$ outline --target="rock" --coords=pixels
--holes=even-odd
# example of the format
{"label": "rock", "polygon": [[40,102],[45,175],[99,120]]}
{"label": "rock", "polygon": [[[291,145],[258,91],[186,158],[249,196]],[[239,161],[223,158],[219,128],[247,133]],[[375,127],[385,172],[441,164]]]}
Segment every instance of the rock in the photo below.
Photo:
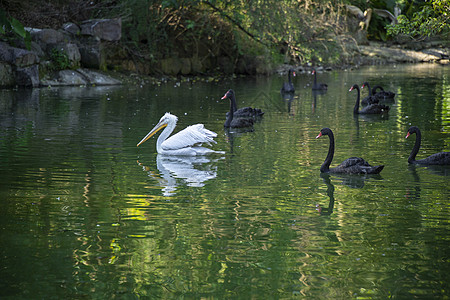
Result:
{"label": "rock", "polygon": [[419,51],[415,51],[403,49],[383,47],[377,46],[360,46],[360,50],[362,54],[371,57],[376,57],[381,60],[389,62],[427,62],[436,61],[441,58],[433,54],[429,54]]}
{"label": "rock", "polygon": [[437,48],[433,49],[426,49],[422,51],[423,53],[427,54],[432,55],[441,59],[447,59],[449,58],[449,54],[443,49],[440,49]]}
{"label": "rock", "polygon": [[181,61],[177,58],[166,58],[168,59],[163,59],[160,61],[161,67],[162,72],[165,74],[172,75],[174,76],[179,74],[181,70],[182,66],[182,65]]}
{"label": "rock", "polygon": [[31,65],[33,66],[25,67],[26,68],[17,67],[15,71],[15,81],[18,86],[31,87],[38,87],[39,85],[39,70],[38,65]]}
{"label": "rock", "polygon": [[78,44],[81,58],[81,63],[83,67],[99,69],[106,69],[105,60],[104,55],[102,55],[102,51],[103,47],[101,42],[93,40],[83,39],[82,38],[82,42]]}
{"label": "rock", "polygon": [[0,85],[5,86],[11,86],[16,85],[30,87],[37,87],[39,84],[39,70],[38,66],[39,60],[38,56],[33,52],[23,49],[12,47],[5,43],[0,43],[0,59],[1,63],[0,78]]}
{"label": "rock", "polygon": [[28,67],[39,63],[39,57],[34,53],[30,51],[24,49],[16,48],[11,48],[12,55],[13,61],[12,60],[13,65],[14,65],[21,68]]}
{"label": "rock", "polygon": [[81,59],[81,55],[77,45],[73,43],[65,43],[58,46],[58,50],[61,51],[66,54],[70,62],[72,67],[78,67],[80,64]]}
{"label": "rock", "polygon": [[77,25],[73,23],[65,23],[62,28],[63,28],[64,31],[69,33],[73,35],[77,35],[81,33],[81,28]]}
{"label": "rock", "polygon": [[180,71],[182,75],[187,75],[191,73],[191,60],[188,58],[182,58],[180,59],[181,65],[181,69]]}
{"label": "rock", "polygon": [[118,85],[122,84],[121,81],[120,81],[109,76],[98,72],[86,69],[77,69],[77,73],[78,72],[83,75],[89,84],[96,85]]}
{"label": "rock", "polygon": [[[38,57],[44,57],[45,55],[44,51],[42,49],[39,44],[33,41],[31,43],[31,52],[35,53]],[[22,48],[26,48],[24,44],[22,47]]]}
{"label": "rock", "polygon": [[62,70],[56,73],[50,78],[45,78],[40,81],[41,86],[68,86],[91,85],[103,86],[106,85],[120,85],[121,81],[95,71],[80,68],[76,70]]}
{"label": "rock", "polygon": [[81,34],[84,35],[93,36],[106,41],[119,41],[121,38],[121,19],[119,18],[117,19],[93,19],[85,21],[81,25]]}
{"label": "rock", "polygon": [[247,55],[243,55],[239,57],[237,62],[236,67],[234,71],[238,74],[251,75],[256,75],[269,74],[273,71],[271,65],[264,56],[258,56],[256,57]]}
{"label": "rock", "polygon": [[203,65],[201,61],[198,57],[193,57],[189,60],[191,60],[191,69],[193,74],[197,74],[202,73],[205,71]]}
{"label": "rock", "polygon": [[0,61],[6,62],[11,64],[17,67],[25,67],[40,63],[39,62],[39,57],[34,53],[30,51],[24,49],[12,47],[5,43],[0,43]]}
{"label": "rock", "polygon": [[1,42],[0,43],[0,61],[11,63],[13,62],[13,55],[11,49],[12,47],[5,43]]}
{"label": "rock", "polygon": [[369,42],[367,38],[367,30],[357,30],[353,36],[355,39],[358,45],[369,45]]}
{"label": "rock", "polygon": [[46,52],[50,51],[53,48],[58,44],[60,44],[64,42],[64,37],[63,33],[53,29],[28,29],[32,38],[33,42],[34,41]]}
{"label": "rock", "polygon": [[0,87],[10,87],[14,85],[15,84],[14,75],[11,65],[5,62],[1,62],[0,60]]}
{"label": "rock", "polygon": [[73,70],[63,70],[56,72],[55,76],[51,79],[45,79],[41,80],[41,85],[46,86],[64,86],[77,85],[77,86],[81,85],[85,85],[88,83],[87,82],[84,77],[79,73]]}

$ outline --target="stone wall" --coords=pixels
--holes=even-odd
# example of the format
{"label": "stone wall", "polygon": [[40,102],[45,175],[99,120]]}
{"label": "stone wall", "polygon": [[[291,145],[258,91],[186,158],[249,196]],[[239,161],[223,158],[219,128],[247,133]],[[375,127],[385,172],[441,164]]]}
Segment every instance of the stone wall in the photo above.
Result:
{"label": "stone wall", "polygon": [[[121,39],[121,19],[95,19],[86,21],[78,25],[71,23],[65,24],[61,30],[26,28],[30,33],[32,40],[30,50],[26,50],[23,41],[14,41],[19,47],[14,47],[4,42],[0,42],[0,87],[10,87],[14,86],[33,87],[50,85],[109,84],[119,84],[119,81],[99,73],[92,71],[87,72],[84,68],[103,70],[107,69],[106,63],[107,59],[105,49],[109,49]],[[70,70],[55,70],[55,56],[60,55],[67,61],[64,66]]]}

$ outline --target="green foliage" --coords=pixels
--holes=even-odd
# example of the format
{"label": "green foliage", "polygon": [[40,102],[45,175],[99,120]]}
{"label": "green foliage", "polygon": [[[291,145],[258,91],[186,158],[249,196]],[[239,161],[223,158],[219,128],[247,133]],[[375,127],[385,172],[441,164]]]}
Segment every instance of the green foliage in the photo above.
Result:
{"label": "green foliage", "polygon": [[[342,1],[322,1],[318,0],[296,1],[257,0],[239,1],[210,1],[204,2],[214,4],[221,16],[231,21],[239,29],[247,33],[248,46],[262,45],[266,48],[265,53],[271,53],[273,61],[279,61],[280,57],[293,58],[300,63],[328,61],[332,58],[329,49],[337,45],[333,39],[335,35],[343,32],[345,27],[338,11],[342,10]],[[248,52],[250,50],[242,48],[242,42],[239,47],[240,51]]]}
{"label": "green foliage", "polygon": [[49,69],[53,71],[68,69],[72,67],[71,63],[66,53],[62,51],[60,51],[55,48],[51,50],[50,58],[51,62]]}
{"label": "green foliage", "polygon": [[411,13],[411,6],[408,10],[412,16],[402,15],[398,16],[398,24],[394,25],[386,25],[388,35],[392,36],[405,35],[415,39],[422,39],[426,37],[435,36],[441,34],[448,34],[450,31],[450,0],[435,0],[428,2],[417,11]]}
{"label": "green foliage", "polygon": [[4,35],[8,34],[12,34],[13,36],[22,38],[25,44],[27,49],[30,50],[31,48],[31,36],[29,32],[25,30],[23,24],[16,19],[11,17],[8,17],[4,11],[0,9],[0,34]]}

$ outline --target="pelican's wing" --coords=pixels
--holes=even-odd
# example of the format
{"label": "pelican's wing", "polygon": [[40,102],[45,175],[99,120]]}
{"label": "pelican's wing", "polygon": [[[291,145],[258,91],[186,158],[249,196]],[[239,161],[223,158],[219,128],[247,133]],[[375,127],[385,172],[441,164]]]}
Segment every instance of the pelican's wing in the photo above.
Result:
{"label": "pelican's wing", "polygon": [[397,19],[392,13],[387,10],[381,9],[374,9],[374,12],[378,15],[385,18],[390,19],[388,20],[392,23],[390,24],[395,24],[397,23]]}
{"label": "pelican's wing", "polygon": [[361,19],[361,20],[365,18],[365,16],[361,9],[355,6],[351,5],[346,5],[346,7],[348,11],[359,19]]}
{"label": "pelican's wing", "polygon": [[196,124],[190,126],[179,132],[175,134],[163,142],[161,146],[163,150],[175,150],[193,146],[197,144],[214,142],[215,144],[214,138],[217,134],[205,128],[203,124]]}

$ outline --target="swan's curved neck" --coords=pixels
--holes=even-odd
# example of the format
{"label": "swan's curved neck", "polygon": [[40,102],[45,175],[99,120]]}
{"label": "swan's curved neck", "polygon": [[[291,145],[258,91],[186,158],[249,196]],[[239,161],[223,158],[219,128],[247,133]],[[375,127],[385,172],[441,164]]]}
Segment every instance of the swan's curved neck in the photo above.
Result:
{"label": "swan's curved neck", "polygon": [[358,114],[359,113],[360,97],[360,91],[359,87],[354,88],[357,90],[357,98],[354,108],[354,114]]}
{"label": "swan's curved neck", "polygon": [[176,127],[176,122],[172,122],[174,123],[169,123],[159,136],[157,140],[156,146],[157,148],[157,153],[162,153],[162,146],[161,148],[162,143],[166,140]]}
{"label": "swan's curved neck", "polygon": [[291,78],[291,70],[289,70],[288,73],[288,82],[291,84],[292,83]]}
{"label": "swan's curved neck", "polygon": [[234,93],[230,98],[230,106],[232,106],[232,108],[233,112],[237,111],[238,108],[237,107],[235,96]]}
{"label": "swan's curved neck", "polygon": [[230,98],[230,110],[227,116],[226,122],[224,123],[224,127],[230,127],[232,121],[234,116],[234,111],[236,110],[236,106],[234,96]]}
{"label": "swan's curved neck", "polygon": [[314,86],[316,86],[317,85],[317,81],[316,74],[318,72],[314,72]]}
{"label": "swan's curved neck", "polygon": [[369,96],[372,96],[373,94],[372,89],[371,91],[369,83],[365,84],[367,85],[367,88],[369,92]]}
{"label": "swan's curved neck", "polygon": [[330,142],[328,153],[326,158],[320,169],[321,172],[327,172],[329,171],[329,167],[333,159],[335,147],[334,136],[332,132],[328,133],[328,134]]}
{"label": "swan's curved neck", "polygon": [[420,148],[421,144],[421,133],[418,129],[418,131],[416,131],[416,140],[413,148],[409,156],[408,161],[409,163],[413,163],[415,162],[415,158]]}

